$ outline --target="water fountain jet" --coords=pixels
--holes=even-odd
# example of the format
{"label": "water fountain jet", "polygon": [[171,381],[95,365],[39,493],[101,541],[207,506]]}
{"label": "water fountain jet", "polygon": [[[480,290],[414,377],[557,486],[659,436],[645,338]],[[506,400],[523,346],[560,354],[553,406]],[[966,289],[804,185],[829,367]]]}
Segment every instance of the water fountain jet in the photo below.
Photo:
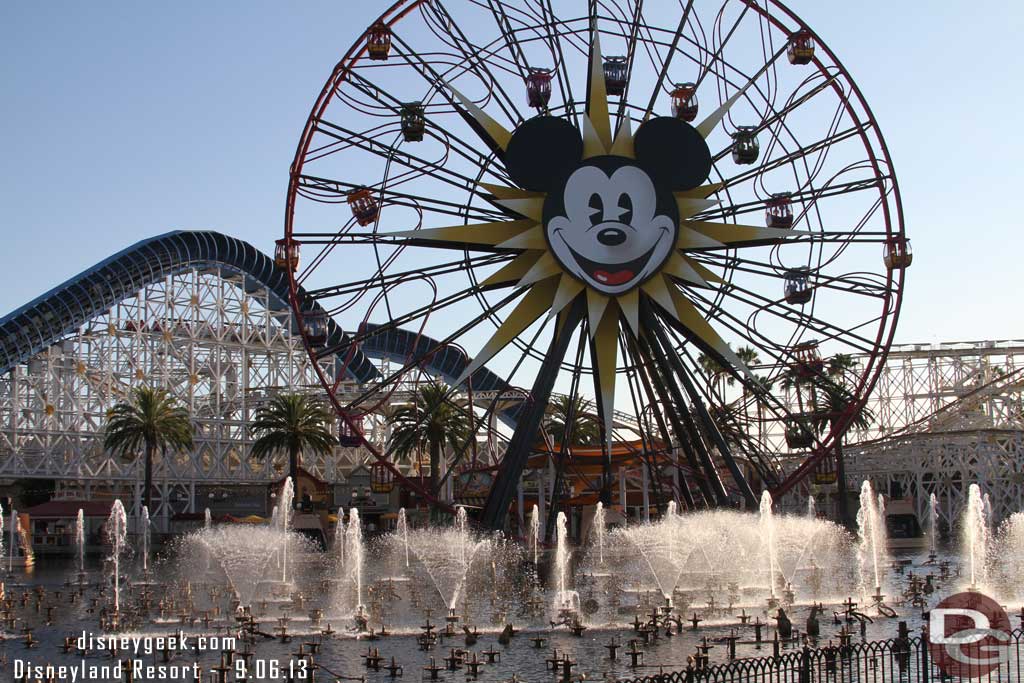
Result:
{"label": "water fountain jet", "polygon": [[539,558],[540,532],[540,517],[538,505],[534,504],[530,517],[530,540],[533,563],[535,567],[538,566]]}
{"label": "water fountain jet", "polygon": [[17,510],[12,507],[10,514],[9,547],[9,562],[8,571],[9,575],[13,577],[13,565],[17,544],[17,536],[20,526],[19,519],[17,515]]}
{"label": "water fountain jet", "polygon": [[928,532],[929,536],[929,563],[934,563],[937,558],[937,550],[939,531],[939,522],[938,499],[935,493],[931,493],[929,497],[929,501],[928,522],[929,528]]}
{"label": "water fountain jet", "polygon": [[969,590],[976,591],[987,583],[987,570],[989,531],[985,509],[985,501],[977,484],[971,484],[968,493],[968,502],[964,518],[961,538],[962,550],[962,555],[967,563],[970,581]]}
{"label": "water fountain jet", "polygon": [[[84,583],[85,577],[85,562],[84,558],[86,541],[85,538],[85,529],[84,510],[80,507],[77,513],[75,527],[75,543],[79,584]],[[0,525],[2,525],[2,520],[0,520]]]}
{"label": "water fountain jet", "polygon": [[354,507],[349,510],[349,521],[346,529],[345,540],[345,553],[346,567],[349,573],[349,578],[355,592],[355,610],[357,618],[362,617],[365,609],[362,599],[362,580],[364,553],[361,522],[358,509]]}
{"label": "water fountain jet", "polygon": [[140,533],[141,535],[141,550],[143,570],[144,574],[148,575],[149,571],[148,561],[149,557],[151,537],[150,532],[150,519],[148,507],[144,505],[142,508]]}
{"label": "water fountain jet", "polygon": [[[292,514],[292,504],[294,497],[294,483],[290,476],[285,479],[280,496],[280,501],[277,507],[277,522],[281,531],[286,534],[291,526]],[[288,544],[284,543],[281,547],[281,554],[280,558],[282,574],[281,579],[282,584],[288,584]]]}
{"label": "water fountain jet", "polygon": [[115,500],[105,526],[106,530],[107,540],[111,548],[111,554],[108,559],[111,565],[113,590],[113,616],[112,624],[116,627],[120,610],[120,565],[123,553],[125,552],[127,531],[127,518],[125,510],[120,500]]}
{"label": "water fountain jet", "polygon": [[206,581],[211,580],[210,572],[215,568],[219,569],[236,600],[239,608],[250,607],[259,591],[266,589],[267,585],[280,585],[280,573],[271,565],[275,557],[279,558],[285,553],[284,546],[289,545],[304,547],[304,539],[297,534],[281,530],[277,524],[249,525],[221,524],[207,528],[202,528],[181,539],[182,546],[177,553],[178,558],[189,558],[178,565],[182,574],[190,579],[199,575]]}
{"label": "water fountain jet", "polygon": [[776,580],[778,561],[778,553],[774,515],[772,508],[773,501],[769,492],[765,490],[762,494],[760,502],[760,523],[762,535],[765,541],[768,569],[768,578],[769,592],[768,605],[770,609],[778,606],[778,599],[776,595]]}
{"label": "water fountain jet", "polygon": [[858,558],[860,567],[861,591],[865,598],[869,597],[877,604],[882,604],[884,600],[883,585],[883,571],[887,564],[886,560],[887,546],[884,512],[884,500],[881,495],[875,496],[870,481],[864,480],[860,495],[860,508],[857,514],[858,532],[859,539]]}
{"label": "water fountain jet", "polygon": [[[490,538],[481,537],[470,530],[466,510],[460,505],[456,511],[455,520],[451,526],[438,528],[421,528],[408,531],[408,541],[414,570],[424,571],[443,602],[446,611],[456,608],[465,596],[466,585],[471,574],[477,567],[479,557],[486,557],[489,551],[495,548]],[[392,543],[399,543],[402,539],[394,539]]]}
{"label": "water fountain jet", "polygon": [[408,570],[410,564],[408,530],[406,511],[404,507],[399,510],[397,525],[397,532],[402,540],[404,554],[405,566]]}
{"label": "water fountain jet", "polygon": [[554,567],[553,567],[556,592],[554,599],[554,610],[562,623],[567,623],[579,613],[579,596],[577,592],[569,587],[569,577],[571,557],[567,527],[567,519],[565,513],[560,511],[556,519],[556,547]]}

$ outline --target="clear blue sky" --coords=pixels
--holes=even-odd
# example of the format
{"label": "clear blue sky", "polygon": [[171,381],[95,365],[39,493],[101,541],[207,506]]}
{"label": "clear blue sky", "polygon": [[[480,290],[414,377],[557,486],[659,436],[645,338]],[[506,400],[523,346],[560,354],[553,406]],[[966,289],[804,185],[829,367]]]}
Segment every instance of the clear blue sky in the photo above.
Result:
{"label": "clear blue sky", "polygon": [[[288,166],[308,111],[333,66],[367,24],[389,4],[380,0],[279,2],[178,0],[164,3],[108,2],[6,2],[0,10],[0,232],[4,239],[0,285],[0,316],[137,239],[176,229],[217,229],[269,249],[281,231]],[[854,76],[882,125],[899,176],[908,228],[916,252],[897,338],[898,342],[1024,337],[1019,298],[1023,224],[1016,209],[1024,184],[1024,137],[1021,133],[1024,3],[991,0],[918,2],[790,0],[789,6],[822,36]]]}

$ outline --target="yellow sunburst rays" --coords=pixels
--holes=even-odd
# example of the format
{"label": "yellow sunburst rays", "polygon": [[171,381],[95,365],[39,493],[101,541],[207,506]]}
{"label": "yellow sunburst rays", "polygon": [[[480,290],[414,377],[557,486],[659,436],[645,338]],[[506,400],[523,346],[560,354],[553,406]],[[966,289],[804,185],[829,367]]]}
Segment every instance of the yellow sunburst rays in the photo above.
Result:
{"label": "yellow sunburst rays", "polygon": [[[687,255],[687,250],[732,248],[775,243],[795,233],[789,230],[690,219],[719,203],[709,198],[723,187],[716,182],[675,194],[681,221],[676,246],[661,270],[638,288],[613,297],[601,293],[565,272],[549,250],[542,223],[545,194],[481,182],[481,188],[493,196],[494,202],[521,217],[513,220],[390,233],[432,244],[463,248],[485,248],[520,251],[514,259],[481,282],[481,286],[515,286],[525,293],[455,383],[460,384],[547,312],[550,321],[581,295],[585,295],[588,325],[595,358],[601,414],[610,448],[612,436],[620,319],[639,335],[640,297],[642,293],[740,372],[754,377],[693,303],[682,294],[679,284],[708,288],[723,281]],[[583,124],[584,159],[608,154],[635,159],[629,116],[624,118],[613,138],[598,32],[595,28],[590,64],[590,88]],[[482,132],[503,151],[513,134],[449,84],[445,84]],[[731,108],[761,74],[762,70],[695,128],[707,139]]]}

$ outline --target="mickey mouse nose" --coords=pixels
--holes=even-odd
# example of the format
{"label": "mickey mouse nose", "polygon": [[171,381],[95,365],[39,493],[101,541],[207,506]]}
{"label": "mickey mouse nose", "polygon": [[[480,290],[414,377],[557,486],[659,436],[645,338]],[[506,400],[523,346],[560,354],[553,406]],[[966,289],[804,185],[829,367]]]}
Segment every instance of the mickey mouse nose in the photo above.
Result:
{"label": "mickey mouse nose", "polygon": [[597,240],[602,244],[608,246],[616,246],[621,244],[626,241],[626,235],[623,230],[616,228],[607,228],[600,231],[597,236]]}

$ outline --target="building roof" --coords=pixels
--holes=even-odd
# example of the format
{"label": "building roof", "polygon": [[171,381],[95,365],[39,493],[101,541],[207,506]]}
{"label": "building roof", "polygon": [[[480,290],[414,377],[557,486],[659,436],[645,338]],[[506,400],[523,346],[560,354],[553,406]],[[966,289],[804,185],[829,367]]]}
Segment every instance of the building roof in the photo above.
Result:
{"label": "building roof", "polygon": [[[299,478],[305,478],[311,480],[320,487],[328,486],[328,482],[318,477],[314,474],[300,465],[297,472]],[[270,482],[266,485],[269,490],[274,491],[281,489],[287,479],[290,475],[286,470],[279,479]]]}
{"label": "building roof", "polygon": [[114,501],[87,501],[65,500],[52,500],[21,511],[33,518],[73,518],[77,516],[79,508],[83,510],[85,517],[108,517]]}
{"label": "building roof", "polygon": [[[645,463],[650,458],[668,459],[671,454],[669,447],[660,440],[655,439],[646,444],[641,440],[617,441],[612,444],[610,461],[614,468],[621,465],[634,466]],[[578,446],[571,446],[570,454],[574,468],[588,467],[600,469],[604,461],[604,449],[601,445],[591,446]],[[531,469],[539,469],[547,466],[549,458],[548,448],[541,444],[536,446],[534,453],[530,456],[527,467]],[[558,454],[561,449],[560,444],[556,443],[551,448],[551,453]]]}

